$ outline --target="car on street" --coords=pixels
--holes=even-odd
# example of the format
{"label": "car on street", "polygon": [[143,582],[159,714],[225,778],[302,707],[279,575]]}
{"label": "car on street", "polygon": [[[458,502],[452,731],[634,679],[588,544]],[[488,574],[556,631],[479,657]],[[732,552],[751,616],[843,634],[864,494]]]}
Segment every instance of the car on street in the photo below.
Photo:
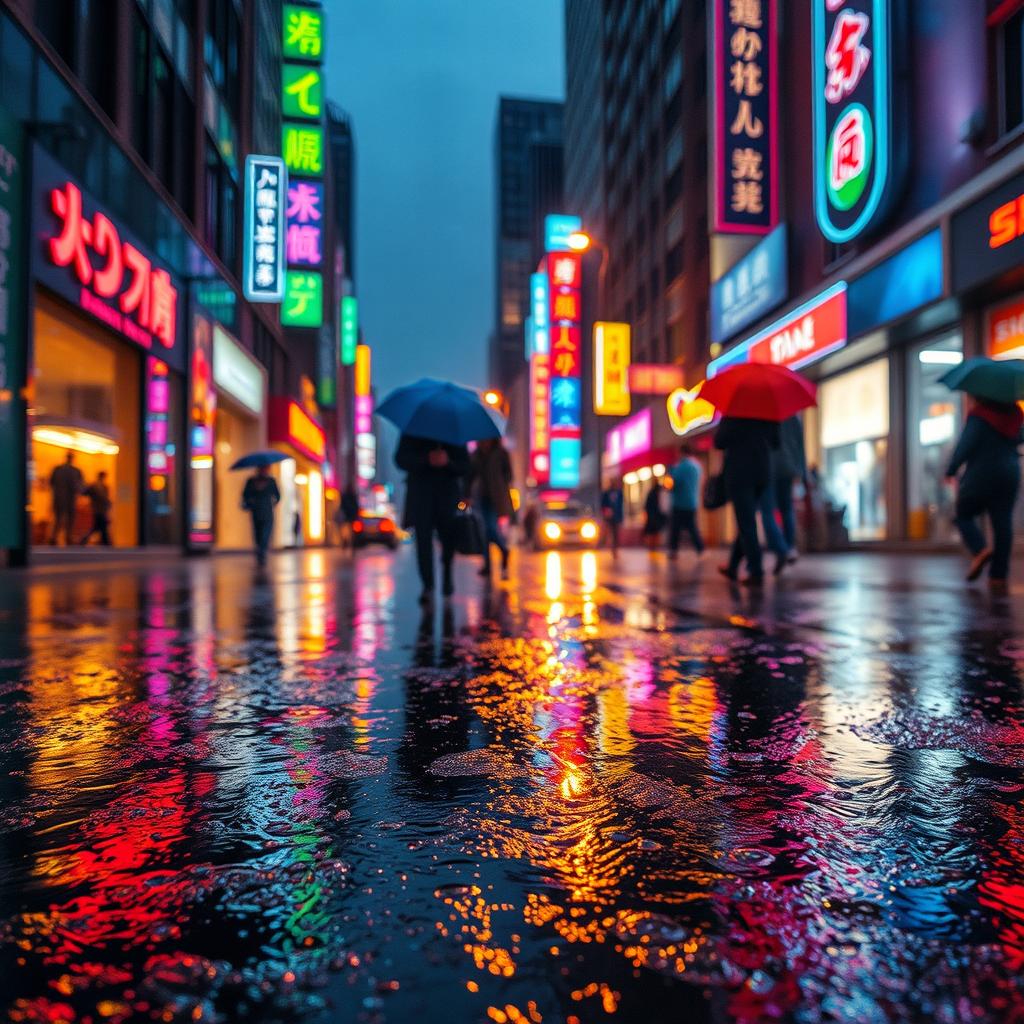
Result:
{"label": "car on street", "polygon": [[384,513],[365,511],[361,511],[358,518],[352,523],[353,543],[355,547],[364,547],[375,543],[382,544],[393,550],[397,548],[400,539],[394,518]]}
{"label": "car on street", "polygon": [[533,538],[534,550],[551,550],[577,547],[596,548],[600,541],[600,530],[598,522],[590,508],[579,503],[569,501],[546,504],[541,508]]}

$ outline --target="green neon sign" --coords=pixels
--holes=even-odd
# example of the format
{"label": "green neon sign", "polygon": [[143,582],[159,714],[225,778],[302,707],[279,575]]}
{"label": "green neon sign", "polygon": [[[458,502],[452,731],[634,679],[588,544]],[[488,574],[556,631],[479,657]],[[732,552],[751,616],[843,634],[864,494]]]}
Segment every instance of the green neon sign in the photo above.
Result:
{"label": "green neon sign", "polygon": [[282,110],[285,118],[311,119],[315,120],[321,117],[323,109],[323,81],[320,69],[306,65],[284,64],[283,69]]}
{"label": "green neon sign", "polygon": [[358,300],[353,296],[344,296],[341,301],[340,317],[341,321],[340,348],[340,360],[342,365],[349,366],[355,364],[358,339]]}
{"label": "green neon sign", "polygon": [[282,50],[285,60],[294,59],[318,61],[322,58],[324,45],[324,21],[322,12],[318,9],[302,5],[285,3],[283,7],[283,23]]}
{"label": "green neon sign", "polygon": [[302,271],[288,271],[286,279],[285,297],[281,307],[281,322],[283,326],[317,328],[323,324],[323,282],[321,273]]}
{"label": "green neon sign", "polygon": [[323,154],[324,150],[323,131],[321,126],[285,124],[282,130],[282,150],[286,164],[290,172],[305,176],[323,176]]}

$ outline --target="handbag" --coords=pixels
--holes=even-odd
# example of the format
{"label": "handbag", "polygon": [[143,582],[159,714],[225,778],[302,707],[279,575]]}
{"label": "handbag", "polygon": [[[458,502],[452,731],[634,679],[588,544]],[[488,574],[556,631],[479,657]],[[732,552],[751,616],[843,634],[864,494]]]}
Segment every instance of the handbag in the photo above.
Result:
{"label": "handbag", "polygon": [[455,514],[454,527],[454,545],[456,552],[462,555],[476,556],[483,555],[485,548],[484,530],[480,518],[468,503],[460,502]]}
{"label": "handbag", "polygon": [[703,505],[706,510],[711,511],[717,510],[725,506],[729,502],[723,474],[714,474],[707,477],[703,492]]}

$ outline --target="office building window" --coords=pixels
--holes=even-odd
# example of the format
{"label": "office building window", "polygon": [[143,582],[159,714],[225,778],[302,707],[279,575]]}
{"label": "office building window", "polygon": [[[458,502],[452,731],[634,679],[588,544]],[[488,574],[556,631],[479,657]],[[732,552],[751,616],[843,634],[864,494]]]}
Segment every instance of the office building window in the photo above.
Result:
{"label": "office building window", "polygon": [[1001,135],[1009,133],[1024,125],[1024,70],[1021,65],[1024,58],[1024,8],[1017,11],[996,27],[997,62],[999,89],[998,106],[1000,122],[998,131]]}

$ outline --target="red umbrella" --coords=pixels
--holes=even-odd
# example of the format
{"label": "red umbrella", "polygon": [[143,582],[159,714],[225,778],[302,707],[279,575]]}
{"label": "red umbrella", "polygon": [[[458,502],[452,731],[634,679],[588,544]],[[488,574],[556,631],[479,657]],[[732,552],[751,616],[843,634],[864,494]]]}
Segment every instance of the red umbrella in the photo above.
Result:
{"label": "red umbrella", "polygon": [[724,416],[781,422],[809,407],[816,405],[816,385],[784,366],[771,364],[747,363],[728,368],[702,385],[698,396],[711,404]]}

